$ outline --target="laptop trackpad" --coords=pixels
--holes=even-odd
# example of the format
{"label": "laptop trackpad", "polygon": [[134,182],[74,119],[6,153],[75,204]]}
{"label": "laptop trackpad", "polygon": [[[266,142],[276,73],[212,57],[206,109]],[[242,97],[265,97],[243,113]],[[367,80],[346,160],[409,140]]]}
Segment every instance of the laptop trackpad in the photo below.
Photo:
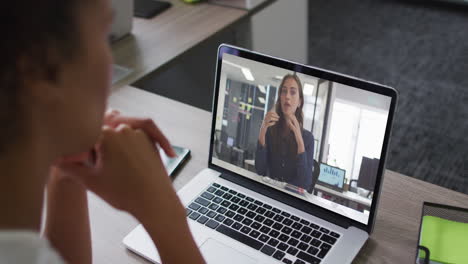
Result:
{"label": "laptop trackpad", "polygon": [[254,264],[258,262],[254,259],[236,250],[213,239],[209,238],[203,244],[200,248],[202,254],[207,264],[216,264],[220,263],[227,264],[240,264],[238,263],[247,264]]}

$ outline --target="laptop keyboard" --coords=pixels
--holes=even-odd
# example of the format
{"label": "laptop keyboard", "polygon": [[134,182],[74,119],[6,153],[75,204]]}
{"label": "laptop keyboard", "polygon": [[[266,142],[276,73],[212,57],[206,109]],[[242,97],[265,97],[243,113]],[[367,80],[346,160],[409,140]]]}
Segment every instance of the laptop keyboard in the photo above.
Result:
{"label": "laptop keyboard", "polygon": [[319,264],[340,237],[340,234],[301,218],[267,204],[221,185],[213,183],[194,200],[186,209],[188,218],[215,230],[287,264],[303,264],[308,263]]}

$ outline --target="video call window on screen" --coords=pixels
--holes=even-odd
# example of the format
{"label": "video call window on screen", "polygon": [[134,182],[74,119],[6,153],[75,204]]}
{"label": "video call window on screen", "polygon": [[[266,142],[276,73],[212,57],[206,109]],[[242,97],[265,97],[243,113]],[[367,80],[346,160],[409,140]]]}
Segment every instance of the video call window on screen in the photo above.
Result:
{"label": "video call window on screen", "polygon": [[385,96],[337,83],[231,55],[225,54],[222,62],[216,115],[215,136],[213,147],[213,163],[255,180],[313,203],[326,207],[330,201],[339,205],[340,212],[366,224],[370,207],[382,149],[391,99]]}

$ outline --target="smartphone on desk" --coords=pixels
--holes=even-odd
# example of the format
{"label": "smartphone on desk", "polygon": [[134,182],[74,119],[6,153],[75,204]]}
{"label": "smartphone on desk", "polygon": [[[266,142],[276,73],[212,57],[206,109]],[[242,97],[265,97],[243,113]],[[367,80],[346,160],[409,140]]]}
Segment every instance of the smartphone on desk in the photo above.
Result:
{"label": "smartphone on desk", "polygon": [[171,158],[167,156],[162,148],[159,149],[159,151],[161,158],[169,176],[173,176],[174,172],[183,165],[183,164],[190,156],[190,151],[189,149],[177,146],[172,146],[176,154],[176,158]]}

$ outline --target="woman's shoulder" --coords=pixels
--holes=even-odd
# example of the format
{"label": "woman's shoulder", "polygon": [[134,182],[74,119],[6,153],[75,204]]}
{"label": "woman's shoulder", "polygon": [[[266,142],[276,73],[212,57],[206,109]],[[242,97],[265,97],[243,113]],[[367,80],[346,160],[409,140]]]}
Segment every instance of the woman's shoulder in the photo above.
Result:
{"label": "woman's shoulder", "polygon": [[302,134],[304,141],[313,141],[314,138],[312,132],[309,131],[303,128],[302,130]]}

